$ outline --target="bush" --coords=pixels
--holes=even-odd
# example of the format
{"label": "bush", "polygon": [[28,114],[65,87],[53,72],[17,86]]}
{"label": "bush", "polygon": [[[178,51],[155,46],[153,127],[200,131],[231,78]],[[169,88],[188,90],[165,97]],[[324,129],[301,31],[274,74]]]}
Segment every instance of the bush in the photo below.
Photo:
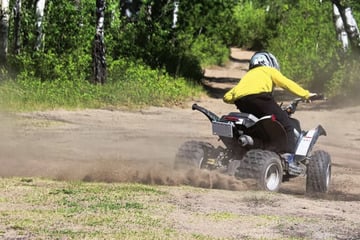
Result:
{"label": "bush", "polygon": [[[324,80],[320,73],[327,72],[326,77],[329,77],[335,69],[328,68],[337,57],[337,50],[339,45],[336,39],[334,29],[331,12],[331,4],[325,4],[315,3],[311,0],[303,0],[298,2],[298,6],[290,8],[282,20],[282,24],[278,27],[278,36],[270,41],[269,48],[279,59],[282,71],[286,75],[302,84],[303,86],[308,87],[315,85],[320,88],[324,89]],[[314,79],[314,75],[319,78]]]}
{"label": "bush", "polygon": [[234,35],[232,40],[232,44],[237,46],[241,46],[245,48],[250,49],[256,48],[261,49],[266,47],[267,41],[266,35],[267,31],[266,17],[266,13],[265,9],[260,8],[256,8],[251,1],[240,1],[234,9]]}
{"label": "bush", "polygon": [[360,86],[359,82],[360,70],[359,57],[357,56],[345,60],[340,66],[337,71],[333,74],[332,78],[325,84],[326,90],[330,96],[353,97],[359,99]]}
{"label": "bush", "polygon": [[116,105],[118,102],[127,105],[155,105],[159,106],[168,105],[173,105],[181,104],[186,99],[193,96],[199,95],[201,91],[201,86],[182,78],[173,78],[165,70],[154,70],[142,64],[130,62],[123,60],[114,61],[110,67],[109,78],[109,84],[104,87],[106,92],[113,96],[115,102],[107,102]]}
{"label": "bush", "polygon": [[57,78],[50,81],[43,81],[36,77],[33,72],[27,71],[22,72],[18,77],[16,81],[9,80],[1,82],[0,89],[0,106],[7,109],[24,111],[35,110],[65,108],[71,109],[82,108],[121,107],[122,106],[135,107],[153,105],[157,106],[180,105],[187,99],[201,94],[201,86],[187,81],[183,78],[174,78],[170,76],[164,71],[151,69],[146,65],[125,60],[118,60],[113,62],[109,67],[109,83],[103,86],[91,84],[89,81],[66,78],[65,79]]}
{"label": "bush", "polygon": [[218,39],[214,37],[215,38],[208,38],[202,35],[200,35],[194,42],[194,43],[191,48],[191,51],[193,55],[195,55],[203,67],[209,66],[212,65],[222,65],[228,60],[230,53],[229,48],[228,48]]}

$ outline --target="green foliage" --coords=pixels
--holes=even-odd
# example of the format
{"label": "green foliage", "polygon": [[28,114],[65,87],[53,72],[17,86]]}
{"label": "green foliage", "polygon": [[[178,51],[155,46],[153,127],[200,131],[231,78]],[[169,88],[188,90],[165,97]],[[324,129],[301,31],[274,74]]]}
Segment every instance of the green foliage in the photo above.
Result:
{"label": "green foliage", "polygon": [[325,85],[326,89],[330,96],[352,97],[356,97],[358,100],[360,89],[359,79],[360,73],[360,69],[359,58],[358,56],[354,58],[346,59],[344,62],[333,75],[332,78],[327,81]]}
{"label": "green foliage", "polygon": [[22,76],[15,82],[5,82],[0,86],[1,100],[2,107],[20,111],[24,110],[45,109],[52,109],[64,107],[67,108],[72,108],[92,106],[96,107],[96,99],[99,94],[100,90],[98,86],[94,86],[87,82],[64,80],[57,79],[52,81],[41,81],[33,76]]}
{"label": "green foliage", "polygon": [[[202,77],[201,70],[201,59],[190,51],[193,40],[193,37],[187,38],[192,34],[184,33],[178,29],[172,28],[172,23],[173,5],[171,1],[164,1],[164,3],[157,1],[146,1],[141,7],[136,19],[131,21],[125,17],[121,18],[119,24],[112,24],[106,35],[106,40],[107,48],[112,59],[116,60],[120,58],[139,59],[144,63],[153,68],[166,69],[167,72],[173,76],[182,76],[193,79],[198,80]],[[148,10],[150,6],[152,10],[150,14]]]}
{"label": "green foliage", "polygon": [[287,11],[290,8],[286,1],[267,1],[239,0],[233,10],[233,25],[231,38],[229,43],[232,45],[238,46],[249,49],[258,50],[268,49],[269,41],[278,35],[278,27]]}
{"label": "green foliage", "polygon": [[74,52],[70,54],[57,54],[51,51],[43,52],[35,52],[31,54],[23,53],[17,56],[13,61],[17,68],[21,70],[17,77],[20,79],[24,79],[24,74],[25,76],[29,75],[33,77],[37,78],[42,81],[65,80],[80,80],[89,79],[91,69],[90,67],[91,59],[91,55],[85,54],[79,50],[74,50]]}
{"label": "green foliage", "polygon": [[[278,28],[278,36],[270,40],[269,48],[278,58],[281,64],[281,68],[284,74],[306,86],[310,87],[315,84],[319,88],[323,88],[322,84],[324,81],[322,74],[324,71],[329,72],[324,76],[329,77],[332,73],[328,67],[336,57],[339,44],[338,43],[335,36],[334,27],[331,14],[332,10],[331,4],[325,4],[315,3],[310,0],[303,0],[298,2],[295,6],[290,6],[282,20],[282,24]],[[319,78],[314,79],[314,75]]]}
{"label": "green foliage", "polygon": [[[30,3],[24,4],[22,8],[23,13],[21,26],[22,26],[22,47],[20,55],[12,54],[8,55],[12,70],[17,72],[22,79],[22,75],[30,75],[43,81],[50,81],[57,79],[86,80],[91,76],[91,45],[94,34],[94,25],[95,19],[93,15],[95,7],[94,1],[82,1],[82,4],[78,5],[71,1],[61,0],[47,1],[43,26],[43,34],[42,45],[40,51],[34,51],[36,39],[34,24],[35,25],[34,5]],[[9,42],[13,42],[12,37]]]}
{"label": "green foliage", "polygon": [[85,51],[79,56],[89,55],[89,52],[95,32],[95,1],[85,0],[82,1],[77,4],[72,1],[60,0],[53,0],[47,2],[44,26],[45,38],[43,39],[44,43],[44,52],[50,51],[61,55],[65,53],[67,54],[76,55],[80,53],[79,49]]}
{"label": "green foliage", "polygon": [[210,38],[205,37],[204,35],[200,35],[194,42],[191,48],[191,52],[196,56],[202,64],[203,67],[216,64],[217,65],[221,65],[225,63],[228,59],[228,57],[230,53],[229,49],[216,37]]}
{"label": "green foliage", "polygon": [[[21,53],[17,55],[13,52],[14,28],[10,25],[9,44],[8,69],[0,71],[10,73],[18,82],[7,82],[1,86],[3,91],[10,92],[14,88],[25,97],[20,96],[20,102],[24,103],[45,101],[44,105],[52,107],[59,106],[63,103],[69,106],[100,106],[102,101],[104,105],[161,104],[167,101],[176,102],[173,97],[181,99],[192,94],[185,94],[192,87],[181,77],[198,81],[203,77],[203,67],[214,64],[223,64],[229,56],[229,46],[235,46],[257,50],[265,49],[271,51],[279,58],[283,73],[307,87],[320,91],[326,90],[334,94],[341,89],[349,92],[355,84],[356,76],[347,74],[358,68],[355,61],[350,63],[346,58],[358,55],[356,50],[345,56],[339,52],[340,45],[336,38],[332,14],[332,6],[330,1],[296,0],[298,1],[284,0],[275,1],[267,0],[201,0],[197,1],[181,0],[176,27],[172,26],[174,5],[173,1],[157,0],[141,0],[137,13],[130,19],[120,15],[120,3],[116,0],[107,1],[105,16],[105,32],[106,58],[108,66],[108,85],[101,88],[87,84],[92,76],[92,43],[95,32],[95,2],[91,0],[76,1],[56,0],[47,2],[43,27],[43,44],[39,51],[34,50],[36,39],[34,2],[24,2],[22,9],[21,36]],[[356,19],[360,17],[360,2],[351,0],[341,2],[353,8]],[[72,94],[73,101],[59,99]],[[158,88],[171,90],[163,94]],[[1,79],[8,79],[7,75],[1,73]],[[10,1],[10,9],[15,1]],[[138,85],[149,89],[139,89]]]}
{"label": "green foliage", "polygon": [[266,13],[265,9],[261,8],[255,8],[255,7],[252,1],[240,1],[234,9],[234,16],[235,26],[233,39],[232,44],[246,48],[252,48],[260,46],[259,48],[263,48],[263,45],[266,45],[266,34],[267,30],[266,19]]}
{"label": "green foliage", "polygon": [[229,50],[226,48],[231,45],[231,41],[233,30],[233,8],[235,5],[236,1],[208,0],[195,1],[185,0],[180,2],[179,21],[177,27],[174,31],[175,46],[182,52],[186,52],[188,56],[195,56],[201,65],[201,66],[205,66],[213,64],[223,64],[229,56]]}
{"label": "green foliage", "polygon": [[360,54],[355,50],[345,55],[341,50],[340,44],[337,40],[332,15],[332,4],[316,3],[310,0],[302,0],[293,6],[291,4],[282,19],[282,23],[278,29],[278,36],[270,40],[269,49],[277,55],[281,63],[282,71],[288,76],[314,91],[322,91],[331,96],[338,95],[350,95],[357,92],[357,87],[359,63],[355,60],[349,60]]}
{"label": "green foliage", "polygon": [[[105,87],[112,97],[114,97],[115,102],[120,102],[127,105],[167,105],[167,104],[174,105],[180,104],[184,99],[195,95],[199,95],[201,91],[201,86],[188,81],[183,78],[172,78],[165,70],[153,70],[145,65],[138,63],[134,63],[123,60],[119,60],[113,62],[110,68],[109,80],[111,83]],[[113,92],[115,88],[117,92]]]}

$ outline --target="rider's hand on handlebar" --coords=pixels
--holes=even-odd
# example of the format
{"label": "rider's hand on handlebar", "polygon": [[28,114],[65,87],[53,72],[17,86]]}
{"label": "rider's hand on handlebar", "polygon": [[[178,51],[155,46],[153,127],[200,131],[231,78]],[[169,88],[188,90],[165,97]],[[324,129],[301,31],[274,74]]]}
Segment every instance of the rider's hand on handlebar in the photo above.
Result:
{"label": "rider's hand on handlebar", "polygon": [[306,99],[308,103],[309,102],[310,102],[318,97],[318,94],[316,93],[310,93],[308,99]]}
{"label": "rider's hand on handlebar", "polygon": [[309,99],[310,99],[318,95],[317,93],[310,93],[309,95]]}

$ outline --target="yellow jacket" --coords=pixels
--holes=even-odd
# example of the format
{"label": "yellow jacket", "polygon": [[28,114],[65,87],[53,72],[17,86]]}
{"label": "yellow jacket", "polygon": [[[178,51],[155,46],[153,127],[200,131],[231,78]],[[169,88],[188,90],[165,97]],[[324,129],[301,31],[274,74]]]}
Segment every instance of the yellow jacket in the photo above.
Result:
{"label": "yellow jacket", "polygon": [[223,98],[223,101],[227,103],[233,103],[242,97],[249,95],[263,93],[271,93],[276,85],[277,86],[287,90],[294,94],[306,99],[309,98],[310,92],[304,89],[293,81],[285,77],[281,72],[274,68],[265,66],[259,66],[248,71],[238,84],[226,93]]}

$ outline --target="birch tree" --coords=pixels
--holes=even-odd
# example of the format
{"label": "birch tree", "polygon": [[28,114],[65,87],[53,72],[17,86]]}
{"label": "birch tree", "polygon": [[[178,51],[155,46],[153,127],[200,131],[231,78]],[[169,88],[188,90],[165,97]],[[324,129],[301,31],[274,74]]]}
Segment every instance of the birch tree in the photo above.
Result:
{"label": "birch tree", "polygon": [[339,0],[332,0],[333,6],[333,14],[334,22],[338,38],[342,43],[342,45],[345,52],[349,47],[349,41],[350,39],[354,46],[359,47],[360,47],[360,32],[355,19],[352,13],[352,11],[350,7],[341,5]]}
{"label": "birch tree", "polygon": [[0,66],[2,66],[6,64],[7,53],[8,45],[8,39],[9,19],[9,0],[1,0],[0,3],[1,3],[0,14]]}
{"label": "birch tree", "polygon": [[94,76],[93,82],[97,84],[104,84],[106,80],[106,63],[105,52],[104,31],[104,27],[105,5],[105,0],[96,0],[96,31],[93,43],[93,55],[92,53],[93,61],[93,78]]}
{"label": "birch tree", "polygon": [[14,53],[19,55],[20,51],[21,44],[20,39],[21,21],[21,0],[16,0],[13,8],[14,18]]}
{"label": "birch tree", "polygon": [[180,1],[178,0],[174,0],[173,5],[174,3],[173,15],[173,19],[172,28],[176,28],[178,20],[178,16]]}
{"label": "birch tree", "polygon": [[137,19],[138,12],[139,12],[142,1],[138,0],[120,0],[121,15],[124,16],[126,16],[128,20],[132,21],[136,21]]}
{"label": "birch tree", "polygon": [[45,8],[46,0],[38,0],[36,3],[36,25],[35,23],[36,31],[36,37],[35,50],[40,50],[40,49],[42,45],[43,34],[42,27],[43,23],[44,13]]}

